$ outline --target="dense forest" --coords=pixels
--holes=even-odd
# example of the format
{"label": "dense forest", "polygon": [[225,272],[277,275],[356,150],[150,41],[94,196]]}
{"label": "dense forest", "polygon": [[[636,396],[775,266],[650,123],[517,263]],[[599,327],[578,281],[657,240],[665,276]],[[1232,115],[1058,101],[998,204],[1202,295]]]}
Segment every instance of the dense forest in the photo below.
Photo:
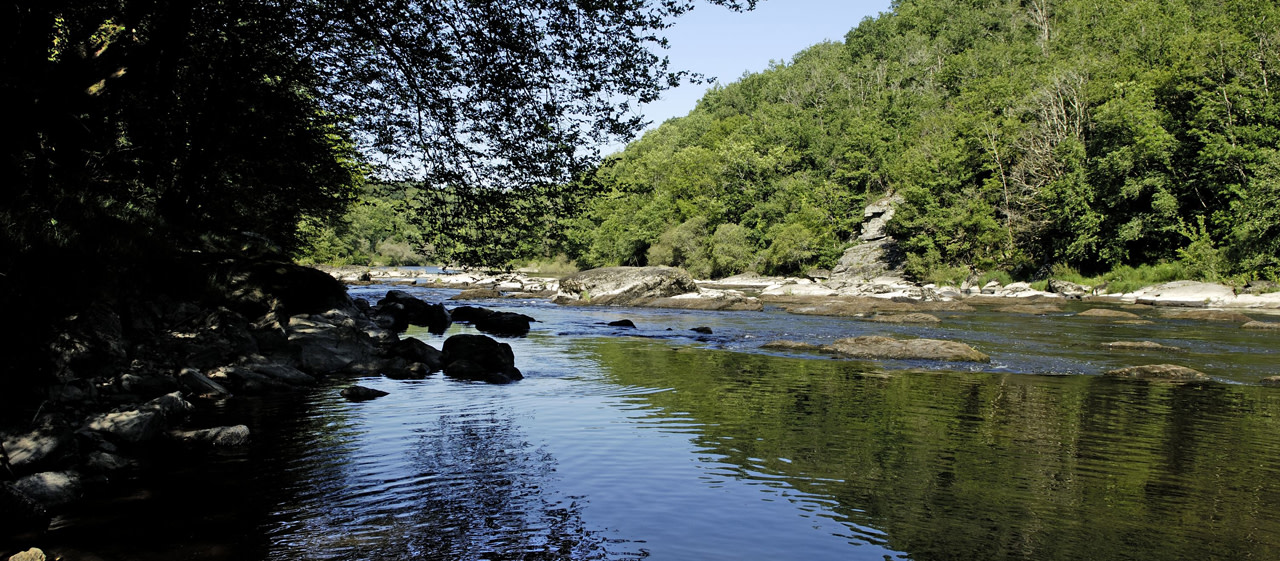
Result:
{"label": "dense forest", "polygon": [[1191,278],[1239,281],[1280,276],[1280,89],[1271,90],[1280,62],[1280,5],[1249,0],[901,0],[887,13],[862,21],[841,43],[821,43],[765,70],[709,91],[688,116],[668,121],[604,162],[595,175],[598,192],[583,215],[571,222],[563,250],[583,266],[658,264],[682,265],[698,276],[723,276],[745,271],[793,273],[815,265],[831,265],[858,234],[864,205],[890,193],[902,199],[889,229],[907,255],[906,271],[920,281],[955,282],[974,272],[998,270],[1019,278],[1042,278],[1056,269],[1095,274],[1115,267],[1175,263]]}

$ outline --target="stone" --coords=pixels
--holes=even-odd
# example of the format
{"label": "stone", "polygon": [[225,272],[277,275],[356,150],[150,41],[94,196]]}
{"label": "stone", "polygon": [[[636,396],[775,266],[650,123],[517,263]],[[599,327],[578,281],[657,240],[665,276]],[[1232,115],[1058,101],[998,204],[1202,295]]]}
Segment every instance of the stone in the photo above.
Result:
{"label": "stone", "polygon": [[780,340],[778,341],[772,341],[764,344],[759,348],[770,350],[795,351],[818,351],[822,349],[821,346],[809,343],[786,340]]}
{"label": "stone", "polygon": [[[502,294],[499,290],[488,288],[480,288],[476,289],[470,289],[461,291],[460,293],[450,298],[450,300],[468,300],[493,299],[502,298]],[[518,286],[517,290],[523,289],[523,286]]]}
{"label": "stone", "polygon": [[1211,306],[1227,303],[1235,300],[1236,295],[1233,288],[1218,284],[1189,281],[1176,281],[1150,287],[1137,291],[1133,296],[1136,303],[1166,306],[1181,306],[1194,307]]}
{"label": "stone", "polygon": [[1092,287],[1057,279],[1049,279],[1047,282],[1047,292],[1059,294],[1065,297],[1075,299],[1079,299],[1084,296],[1092,293]]}
{"label": "stone", "polygon": [[341,396],[351,401],[366,401],[389,395],[389,393],[384,391],[357,385],[354,385],[343,389],[340,393]]}
{"label": "stone", "polygon": [[929,314],[921,313],[909,313],[905,314],[878,314],[869,318],[870,321],[885,323],[910,324],[926,324],[939,323],[942,321],[937,317]]}
{"label": "stone", "polygon": [[1201,381],[1210,379],[1208,375],[1190,368],[1169,364],[1156,364],[1136,366],[1108,371],[1103,374],[1110,377],[1145,380],[1184,381]]}
{"label": "stone", "polygon": [[[443,349],[445,366],[444,374],[451,377],[495,383],[505,383],[522,379],[523,375],[514,365],[514,354],[509,344],[499,342],[487,336],[470,334],[459,334],[451,337],[444,342]],[[470,364],[454,364],[463,361]]]}
{"label": "stone", "polygon": [[1260,380],[1260,384],[1264,386],[1275,387],[1280,387],[1280,375],[1272,376],[1266,377]]}
{"label": "stone", "polygon": [[170,439],[180,442],[192,444],[204,444],[223,447],[243,446],[249,443],[250,437],[250,429],[245,425],[240,425],[216,427],[204,429],[183,431],[170,431],[168,435]]}
{"label": "stone", "polygon": [[841,339],[821,348],[825,351],[837,355],[854,358],[898,359],[914,359],[952,361],[989,362],[990,357],[963,343],[951,341],[928,339],[897,339],[881,336],[861,336]]}
{"label": "stone", "polygon": [[354,305],[341,282],[324,272],[313,268],[286,262],[268,261],[237,261],[225,264],[222,270],[214,273],[214,287],[233,309],[248,317],[260,317],[278,306],[281,317],[318,313],[332,309],[355,310]]}
{"label": "stone", "polygon": [[1077,317],[1088,317],[1110,319],[1140,319],[1139,315],[1124,311],[1102,308],[1094,308],[1085,310],[1076,314]]}
{"label": "stone", "polygon": [[610,305],[630,305],[637,300],[669,297],[699,291],[695,281],[688,273],[681,269],[670,267],[607,267],[578,272],[561,280],[559,290],[552,301],[563,304]]}
{"label": "stone", "polygon": [[715,311],[759,311],[763,309],[763,303],[757,298],[747,296],[737,290],[725,290],[701,289],[697,292],[684,294],[668,297],[636,300],[631,305],[658,308]]}
{"label": "stone", "polygon": [[29,473],[58,463],[75,453],[76,443],[71,431],[58,427],[45,427],[1,439],[3,452],[7,453],[10,468],[19,473]]}
{"label": "stone", "polygon": [[81,477],[76,471],[60,471],[58,472],[40,472],[23,477],[13,482],[14,487],[24,495],[34,500],[47,508],[54,509],[71,503],[80,498],[82,491]]}
{"label": "stone", "polygon": [[33,548],[20,552],[9,557],[9,561],[46,561],[47,558],[44,552],[38,548]]}
{"label": "stone", "polygon": [[219,397],[229,395],[230,392],[221,384],[211,379],[198,369],[190,368],[185,368],[180,371],[177,377],[178,382],[181,387],[192,395],[201,396],[210,396]]}
{"label": "stone", "polygon": [[86,458],[85,466],[90,472],[105,473],[109,473],[121,471],[136,467],[136,462],[120,455],[105,451],[98,450],[90,453]]}
{"label": "stone", "polygon": [[1061,313],[1062,309],[1056,306],[1050,305],[1015,305],[998,308],[995,310],[1002,313],[1035,315],[1043,315],[1053,313]]}
{"label": "stone", "polygon": [[691,329],[691,331],[696,332],[702,334],[709,335],[713,334],[713,330],[709,327],[703,326],[699,326]]}
{"label": "stone", "polygon": [[286,391],[294,388],[291,384],[268,375],[257,372],[245,366],[224,366],[211,371],[210,378],[221,385],[233,388],[239,393],[255,395],[276,391]]}
{"label": "stone", "polygon": [[478,330],[492,335],[512,337],[521,337],[528,334],[531,322],[537,322],[534,318],[519,313],[495,311],[477,319],[473,324]]}
{"label": "stone", "polygon": [[348,325],[344,322],[310,316],[296,316],[289,319],[289,350],[297,359],[298,368],[309,373],[319,375],[342,371],[352,364],[366,362],[375,355],[375,346],[372,338],[353,324]]}
{"label": "stone", "polygon": [[1181,347],[1169,346],[1149,341],[1117,341],[1102,344],[1102,346],[1112,349],[1129,350],[1175,352],[1186,352]]}
{"label": "stone", "polygon": [[623,319],[610,322],[607,325],[611,327],[615,327],[636,328],[636,326],[632,320],[628,319]]}
{"label": "stone", "polygon": [[1280,329],[1280,322],[1251,321],[1240,326],[1245,329],[1268,330]]}
{"label": "stone", "polygon": [[422,363],[429,373],[441,370],[444,365],[444,357],[443,352],[416,338],[407,338],[397,342],[391,347],[389,352],[391,356],[402,358],[413,363]]}
{"label": "stone", "polygon": [[247,362],[243,366],[254,372],[293,386],[311,386],[317,383],[316,378],[305,373],[298,369],[288,365],[269,361],[261,357],[256,357],[257,360]]}
{"label": "stone", "polygon": [[379,314],[386,313],[392,314],[395,320],[391,329],[397,332],[404,331],[408,324],[426,327],[431,334],[442,334],[446,331],[453,321],[449,312],[442,304],[425,302],[403,291],[397,290],[389,290],[383,299],[378,302],[377,306]]}
{"label": "stone", "polygon": [[177,391],[150,401],[134,409],[100,414],[89,418],[84,427],[85,430],[104,434],[117,441],[134,444],[153,439],[163,431],[186,415],[192,409],[192,405],[184,400]]}
{"label": "stone", "polygon": [[1169,310],[1164,312],[1163,316],[1170,319],[1223,322],[1231,322],[1244,324],[1253,321],[1250,317],[1238,312],[1223,310],[1198,309],[1200,310]]}
{"label": "stone", "polygon": [[997,281],[991,280],[981,288],[981,294],[991,295],[995,295],[1003,286]]}

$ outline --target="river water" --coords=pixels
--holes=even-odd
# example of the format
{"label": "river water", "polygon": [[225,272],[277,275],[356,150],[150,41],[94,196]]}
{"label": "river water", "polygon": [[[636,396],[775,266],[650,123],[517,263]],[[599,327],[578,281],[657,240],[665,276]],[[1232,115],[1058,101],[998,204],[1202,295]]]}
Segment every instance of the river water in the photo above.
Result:
{"label": "river water", "polygon": [[[776,310],[725,313],[609,308],[562,308],[543,302],[501,301],[475,303],[539,318],[528,337],[508,340],[527,379],[504,387],[457,381],[438,375],[416,382],[367,377],[358,383],[391,392],[378,400],[351,404],[337,395],[350,380],[335,380],[301,397],[232,402],[220,415],[245,422],[255,430],[253,446],[198,457],[161,451],[153,461],[154,471],[58,520],[47,541],[75,557],[106,559],[589,559],[1120,560],[1280,559],[1280,389],[1257,386],[1260,378],[1279,373],[1280,335],[1227,324],[1161,319],[1156,309],[1137,312],[1157,320],[1151,325],[1122,325],[1061,314],[1026,316],[987,311],[944,313],[941,327],[894,326],[841,318],[795,316]],[[964,341],[993,356],[990,365],[844,360],[758,350],[767,340],[790,339],[817,343],[860,334],[926,336]],[[1098,374],[1113,367],[1171,361],[1212,374],[1214,383],[1181,385],[1109,379]],[[1186,349],[1176,355],[1105,350],[1103,342],[1145,339]],[[438,348],[446,336],[473,330],[456,325],[444,337],[409,331]],[[441,301],[456,290],[410,289],[425,300]],[[377,300],[388,286],[353,288],[353,295]],[[603,325],[624,317],[638,324],[635,330]],[[712,328],[711,336],[691,332],[698,325]]]}

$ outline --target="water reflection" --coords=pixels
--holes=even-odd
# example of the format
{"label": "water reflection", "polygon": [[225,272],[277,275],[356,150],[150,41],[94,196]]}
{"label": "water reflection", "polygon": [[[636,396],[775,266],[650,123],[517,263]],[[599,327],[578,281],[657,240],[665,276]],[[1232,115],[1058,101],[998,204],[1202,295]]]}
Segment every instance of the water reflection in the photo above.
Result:
{"label": "water reflection", "polygon": [[864,540],[901,551],[918,560],[1065,559],[1280,559],[1279,430],[1280,392],[1255,386],[1147,384],[1093,377],[1044,377],[992,374],[903,372],[883,376],[856,362],[800,360],[715,351],[679,352],[661,345],[615,340],[584,343],[578,350],[596,355],[607,376],[619,384],[674,388],[670,391],[630,398],[650,406],[651,415],[696,420],[699,428],[693,439],[708,461],[724,465],[710,471],[715,477],[756,481],[764,490],[794,488],[796,497],[847,525]]}

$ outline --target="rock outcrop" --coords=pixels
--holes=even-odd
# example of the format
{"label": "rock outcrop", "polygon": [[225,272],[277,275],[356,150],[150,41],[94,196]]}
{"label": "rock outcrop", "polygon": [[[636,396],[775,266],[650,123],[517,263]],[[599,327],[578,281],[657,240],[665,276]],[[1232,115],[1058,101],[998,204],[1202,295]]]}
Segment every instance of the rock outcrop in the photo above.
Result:
{"label": "rock outcrop", "polygon": [[582,271],[560,280],[559,291],[552,301],[563,304],[615,305],[633,305],[637,302],[698,292],[698,288],[693,278],[684,270],[671,267],[609,267]]}
{"label": "rock outcrop", "polygon": [[1129,367],[1105,372],[1104,375],[1111,377],[1144,380],[1154,380],[1183,382],[1188,381],[1205,381],[1210,379],[1208,375],[1193,369],[1173,364],[1156,364]]}

